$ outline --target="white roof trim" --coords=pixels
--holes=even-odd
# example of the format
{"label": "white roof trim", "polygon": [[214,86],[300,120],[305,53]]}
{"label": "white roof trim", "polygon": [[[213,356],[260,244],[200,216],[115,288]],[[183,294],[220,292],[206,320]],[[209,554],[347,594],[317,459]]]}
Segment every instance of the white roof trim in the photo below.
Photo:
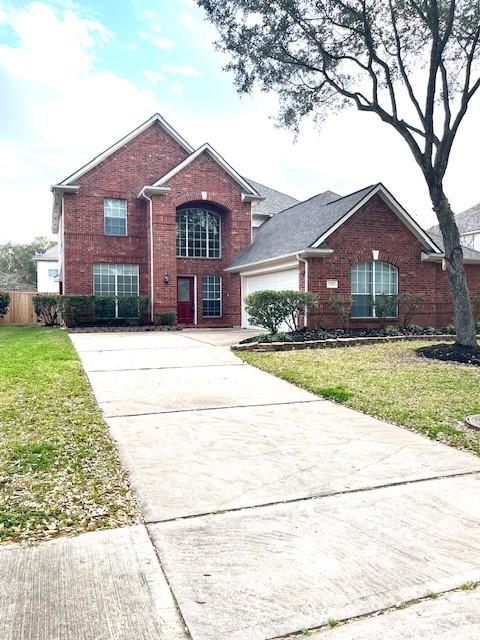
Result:
{"label": "white roof trim", "polygon": [[460,234],[461,237],[468,235],[472,235],[479,234],[480,232],[480,228],[475,230],[462,232]]}
{"label": "white roof trim", "polygon": [[302,257],[322,257],[330,255],[333,253],[333,249],[307,249],[277,256],[236,266],[224,268],[224,271],[229,272],[237,272],[241,273],[259,265],[266,265],[270,263],[280,262],[293,257],[295,258]]}
{"label": "white roof trim", "polygon": [[[445,257],[445,253],[435,254],[428,254],[422,253],[421,260],[423,262],[435,262],[437,263],[442,262]],[[480,253],[479,257],[463,256],[463,262],[466,264],[480,264]]]}
{"label": "white roof trim", "polygon": [[203,153],[207,152],[226,172],[234,180],[244,189],[245,193],[242,193],[242,200],[248,198],[259,199],[263,197],[243,178],[207,143],[205,143],[175,167],[167,173],[152,185],[154,187],[159,187],[164,185],[174,176],[181,171]]}
{"label": "white roof trim", "polygon": [[314,242],[311,246],[316,247],[320,246],[326,239],[352,216],[367,202],[377,193],[381,196],[384,201],[415,236],[432,249],[436,255],[442,252],[426,233],[381,183],[380,183],[366,194],[363,199],[348,212],[336,223]]}
{"label": "white roof trim", "polygon": [[145,185],[140,191],[137,196],[137,198],[143,198],[146,196],[154,194],[165,195],[172,190],[168,187],[157,187],[153,186]]}
{"label": "white roof trim", "polygon": [[104,160],[113,153],[136,137],[155,123],[158,122],[165,131],[188,153],[192,153],[193,149],[183,138],[180,134],[173,129],[160,114],[156,113],[149,119],[108,148],[61,182],[59,186],[69,185]]}

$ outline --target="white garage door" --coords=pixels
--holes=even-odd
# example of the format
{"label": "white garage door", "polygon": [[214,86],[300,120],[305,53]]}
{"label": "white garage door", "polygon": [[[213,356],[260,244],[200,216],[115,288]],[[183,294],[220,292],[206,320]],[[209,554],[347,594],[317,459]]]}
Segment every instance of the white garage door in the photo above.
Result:
{"label": "white garage door", "polygon": [[[247,295],[254,292],[267,289],[272,290],[299,290],[299,274],[298,267],[270,273],[247,276],[242,276],[242,327],[249,328],[252,326],[248,321],[247,315],[245,311],[244,300]],[[288,327],[282,327],[282,330],[288,330]]]}

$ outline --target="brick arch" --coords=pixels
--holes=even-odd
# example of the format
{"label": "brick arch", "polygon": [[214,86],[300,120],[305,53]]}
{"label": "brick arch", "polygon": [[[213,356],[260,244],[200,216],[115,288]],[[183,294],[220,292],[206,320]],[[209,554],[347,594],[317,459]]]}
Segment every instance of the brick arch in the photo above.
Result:
{"label": "brick arch", "polygon": [[[373,261],[372,249],[367,250],[360,250],[354,253],[348,257],[348,263],[350,268],[354,265],[360,263]],[[380,248],[378,262],[385,262],[390,264],[396,267],[400,271],[399,261],[397,257],[387,252],[383,252]]]}
{"label": "brick arch", "polygon": [[192,191],[176,196],[173,200],[173,204],[177,210],[181,205],[186,205],[192,202],[200,202],[219,206],[227,211],[231,211],[235,205],[231,199],[223,195],[208,191],[208,198],[203,201],[201,191]]}

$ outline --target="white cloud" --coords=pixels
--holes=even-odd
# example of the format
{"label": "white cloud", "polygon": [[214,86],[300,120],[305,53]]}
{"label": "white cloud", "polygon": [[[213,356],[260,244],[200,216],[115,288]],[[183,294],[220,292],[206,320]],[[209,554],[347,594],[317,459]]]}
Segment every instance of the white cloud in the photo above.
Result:
{"label": "white cloud", "polygon": [[179,82],[175,82],[171,84],[171,87],[170,87],[173,94],[178,95],[182,93],[183,93],[184,89],[183,85]]}
{"label": "white cloud", "polygon": [[187,64],[182,65],[172,64],[162,64],[162,70],[168,73],[177,74],[179,75],[195,77],[200,75],[200,71],[191,65]]}
{"label": "white cloud", "polygon": [[142,72],[144,76],[154,84],[156,84],[161,81],[164,80],[164,76],[161,74],[155,71],[151,70],[145,70]]}
{"label": "white cloud", "polygon": [[35,2],[22,8],[5,7],[10,27],[18,39],[17,46],[0,45],[0,119],[3,123],[0,139],[0,174],[1,210],[16,215],[3,215],[0,227],[0,242],[7,239],[24,240],[50,231],[51,196],[49,186],[65,177],[159,109],[153,92],[143,90],[131,82],[112,73],[96,70],[96,53],[110,36],[104,25],[69,9],[62,11],[40,2]]}
{"label": "white cloud", "polygon": [[[155,46],[160,49],[170,49],[174,47],[175,43],[170,39],[158,36],[156,33],[143,31],[138,35],[143,39],[149,42]],[[155,31],[159,30],[159,27],[154,28],[152,24],[152,30]]]}

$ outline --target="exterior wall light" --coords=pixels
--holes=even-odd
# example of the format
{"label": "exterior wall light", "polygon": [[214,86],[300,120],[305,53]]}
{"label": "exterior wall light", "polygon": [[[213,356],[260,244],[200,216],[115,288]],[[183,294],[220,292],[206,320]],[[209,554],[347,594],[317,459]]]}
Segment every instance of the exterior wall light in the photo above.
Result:
{"label": "exterior wall light", "polygon": [[170,274],[166,273],[164,275],[163,281],[164,279],[164,283],[166,286],[168,285],[170,281],[169,275]]}

